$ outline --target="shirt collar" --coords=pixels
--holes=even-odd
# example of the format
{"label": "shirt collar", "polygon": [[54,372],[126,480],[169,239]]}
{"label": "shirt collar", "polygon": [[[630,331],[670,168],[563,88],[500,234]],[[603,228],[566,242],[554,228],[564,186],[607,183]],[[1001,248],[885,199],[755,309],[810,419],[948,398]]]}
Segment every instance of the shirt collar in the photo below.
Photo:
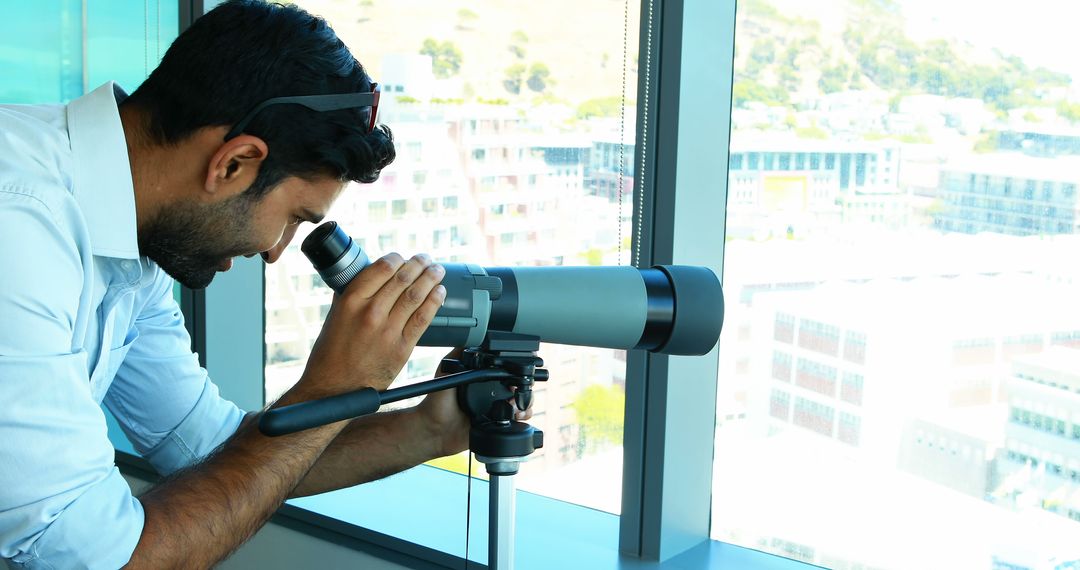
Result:
{"label": "shirt collar", "polygon": [[111,80],[90,93],[70,102],[67,108],[67,121],[74,163],[73,181],[74,195],[82,210],[89,232],[94,255],[132,259],[139,258],[134,190],[125,137],[117,105],[128,95]]}

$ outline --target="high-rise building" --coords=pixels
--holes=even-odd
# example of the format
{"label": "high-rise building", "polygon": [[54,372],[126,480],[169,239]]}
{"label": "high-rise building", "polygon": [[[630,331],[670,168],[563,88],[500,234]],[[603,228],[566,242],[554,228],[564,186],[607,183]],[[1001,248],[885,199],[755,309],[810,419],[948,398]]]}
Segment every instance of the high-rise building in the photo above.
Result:
{"label": "high-rise building", "polygon": [[728,236],[747,237],[769,227],[774,235],[805,235],[824,232],[841,221],[861,221],[897,226],[907,223],[907,198],[898,188],[899,148],[888,142],[867,142],[855,143],[770,136],[757,139],[744,137],[731,142],[728,205]]}
{"label": "high-rise building", "polygon": [[942,168],[940,190],[941,208],[934,216],[934,226],[942,230],[966,233],[993,232],[1015,235],[1068,234],[1080,232],[1080,199],[1077,194],[1077,187],[1080,182],[1080,158],[1070,157],[1045,158],[1016,153],[995,153],[955,159]]}
{"label": "high-rise building", "polygon": [[1075,348],[1053,347],[1043,353],[1019,358],[1013,362],[1012,373],[1005,383],[1009,412],[1004,451],[999,458],[999,466],[1002,476],[994,495],[1000,500],[1024,506],[1036,505],[1080,522],[1080,350]]}
{"label": "high-rise building", "polygon": [[998,132],[998,149],[1005,151],[1020,151],[1031,154],[1045,156],[1080,155],[1080,129],[1064,126],[1046,126],[1030,124]]}
{"label": "high-rise building", "polygon": [[1074,345],[1080,341],[1080,307],[1073,302],[1076,290],[1033,276],[971,276],[825,285],[808,291],[767,295],[755,304],[758,362],[770,363],[767,370],[754,370],[757,381],[747,415],[767,433],[795,429],[839,441],[868,458],[895,463],[904,431],[913,420],[960,408],[1003,402],[1001,381],[1014,357],[1038,353],[1053,345]]}
{"label": "high-rise building", "polygon": [[[582,244],[589,244],[600,256],[617,246],[617,204],[586,193],[584,172],[591,141],[586,137],[551,133],[509,105],[422,101],[411,97],[426,76],[415,70],[390,78],[383,96],[389,104],[381,119],[393,128],[397,155],[375,183],[349,186],[329,214],[373,257],[393,251],[406,255],[427,251],[438,261],[475,263],[481,265],[583,265],[590,259]],[[530,459],[549,468],[575,461],[606,442],[580,425],[579,414],[588,412],[582,393],[591,383],[611,387],[624,383],[625,358],[621,351],[545,345],[541,352],[552,379],[535,387],[534,425],[545,430],[548,445]],[[266,394],[272,400],[298,379],[333,296],[304,257],[296,252],[305,235],[297,235],[288,255],[267,269]],[[446,348],[419,347],[397,380],[399,385],[430,378]]]}

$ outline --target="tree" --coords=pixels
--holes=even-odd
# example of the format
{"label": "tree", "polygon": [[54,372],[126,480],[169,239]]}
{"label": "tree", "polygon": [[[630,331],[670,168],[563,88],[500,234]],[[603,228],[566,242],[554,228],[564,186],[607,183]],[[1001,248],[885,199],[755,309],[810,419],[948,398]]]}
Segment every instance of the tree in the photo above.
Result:
{"label": "tree", "polygon": [[830,134],[815,123],[807,127],[800,128],[796,127],[795,129],[795,133],[798,138],[807,139],[827,140]]}
{"label": "tree", "polygon": [[786,66],[781,66],[778,70],[777,75],[779,82],[783,89],[789,92],[793,92],[799,90],[801,83],[800,79],[794,67]]}
{"label": "tree", "polygon": [[460,72],[463,57],[460,49],[450,41],[439,42],[429,37],[423,41],[419,54],[432,56],[432,71],[437,78],[446,79]]}
{"label": "tree", "polygon": [[475,12],[467,8],[463,8],[457,11],[458,24],[457,22],[457,28],[461,30],[472,30],[475,23],[479,17]]}
{"label": "tree", "polygon": [[357,22],[362,23],[370,21],[369,13],[371,13],[374,6],[374,0],[360,0],[359,5]]}
{"label": "tree", "polygon": [[554,83],[550,78],[550,72],[547,66],[539,62],[535,62],[529,69],[526,83],[530,90],[537,92],[542,92],[548,85]]}
{"label": "tree", "polygon": [[625,404],[625,393],[619,386],[594,384],[584,389],[570,406],[574,409],[584,447],[594,450],[621,443],[623,438],[623,412]]}
{"label": "tree", "polygon": [[610,97],[595,98],[584,101],[577,108],[576,116],[581,119],[586,119],[594,117],[619,117],[622,111],[623,101],[620,96],[608,96]]}
{"label": "tree", "polygon": [[1080,103],[1072,103],[1067,101],[1063,101],[1058,104],[1056,111],[1058,115],[1067,120],[1073,123],[1080,122]]}
{"label": "tree", "polygon": [[979,153],[994,152],[998,151],[1000,136],[997,131],[983,131],[975,142],[975,146],[972,150]]}
{"label": "tree", "polygon": [[515,63],[505,69],[504,74],[503,87],[509,92],[516,95],[520,93],[525,74],[527,70],[525,64],[519,63]]}
{"label": "tree", "polygon": [[737,107],[745,107],[748,102],[759,102],[770,106],[779,105],[787,105],[789,98],[788,92],[782,88],[770,87],[761,84],[755,81],[747,79],[739,79],[733,86],[732,94],[733,100],[733,104]]}
{"label": "tree", "polygon": [[839,61],[834,65],[830,66],[826,66],[822,69],[818,84],[820,89],[826,94],[838,92],[843,90],[848,86],[848,81],[851,71],[848,65],[843,61]]}
{"label": "tree", "polygon": [[744,70],[746,75],[752,78],[757,77],[763,69],[774,62],[776,57],[776,46],[774,40],[767,38],[758,38],[754,43],[751,48]]}
{"label": "tree", "polygon": [[508,49],[517,59],[524,59],[526,55],[525,44],[528,44],[528,37],[522,30],[517,30],[512,33]]}

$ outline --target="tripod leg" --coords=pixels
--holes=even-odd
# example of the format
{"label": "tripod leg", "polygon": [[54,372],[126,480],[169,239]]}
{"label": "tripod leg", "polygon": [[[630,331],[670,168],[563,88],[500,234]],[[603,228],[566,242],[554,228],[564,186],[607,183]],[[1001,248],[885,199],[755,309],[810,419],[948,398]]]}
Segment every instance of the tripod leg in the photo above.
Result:
{"label": "tripod leg", "polygon": [[512,570],[514,557],[515,505],[515,491],[513,475],[493,475],[489,479],[489,537],[488,560],[489,570]]}

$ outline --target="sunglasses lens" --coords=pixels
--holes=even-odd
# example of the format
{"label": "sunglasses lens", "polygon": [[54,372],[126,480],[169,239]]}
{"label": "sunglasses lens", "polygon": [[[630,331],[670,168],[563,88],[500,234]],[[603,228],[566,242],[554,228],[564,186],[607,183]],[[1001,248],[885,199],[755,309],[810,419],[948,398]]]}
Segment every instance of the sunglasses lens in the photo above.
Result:
{"label": "sunglasses lens", "polygon": [[372,105],[369,110],[370,115],[369,118],[369,127],[368,132],[372,132],[375,128],[378,114],[379,101],[381,93],[381,89],[378,83],[372,83],[372,93],[374,96],[374,100]]}

